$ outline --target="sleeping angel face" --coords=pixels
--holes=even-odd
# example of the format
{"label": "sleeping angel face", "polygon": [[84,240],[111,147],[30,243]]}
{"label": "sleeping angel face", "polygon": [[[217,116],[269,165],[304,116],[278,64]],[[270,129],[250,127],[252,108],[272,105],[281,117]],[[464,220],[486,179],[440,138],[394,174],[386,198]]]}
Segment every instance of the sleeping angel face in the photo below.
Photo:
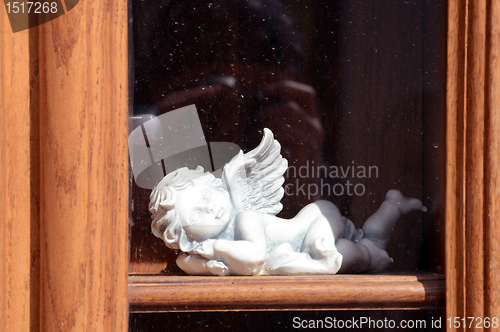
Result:
{"label": "sleeping angel face", "polygon": [[263,138],[258,147],[247,153],[239,152],[230,162],[225,165],[221,180],[210,173],[205,173],[201,166],[193,170],[184,167],[170,173],[164,177],[151,193],[149,208],[152,214],[152,230],[155,235],[163,240],[168,247],[174,249],[179,249],[185,252],[192,252],[202,242],[209,239],[218,239],[227,230],[229,231],[236,215],[241,212],[248,210],[274,215],[278,214],[282,208],[280,201],[284,193],[282,185],[284,181],[283,175],[287,168],[287,161],[280,155],[280,146],[269,129],[265,128]]}
{"label": "sleeping angel face", "polygon": [[177,193],[178,197],[176,208],[182,226],[188,237],[192,240],[200,242],[209,239],[217,238],[228,226],[231,216],[232,204],[228,192],[222,188],[215,187],[207,183],[194,182],[193,185],[190,185]]}

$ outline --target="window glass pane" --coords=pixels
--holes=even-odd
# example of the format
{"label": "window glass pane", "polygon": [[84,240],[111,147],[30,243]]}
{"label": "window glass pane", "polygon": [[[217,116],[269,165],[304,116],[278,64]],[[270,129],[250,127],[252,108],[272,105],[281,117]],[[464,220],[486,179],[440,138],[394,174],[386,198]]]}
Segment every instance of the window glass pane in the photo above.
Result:
{"label": "window glass pane", "polygon": [[[204,165],[205,170],[215,171],[231,157],[229,151],[239,148],[246,152],[257,146],[266,127],[272,130],[288,162],[281,218],[292,218],[306,204],[319,199],[331,200],[359,229],[370,215],[378,209],[389,189],[396,189],[408,196],[420,198],[429,209],[427,213],[412,213],[401,218],[394,230],[387,251],[394,261],[387,272],[444,271],[444,221],[443,216],[445,137],[444,127],[446,63],[446,1],[368,1],[223,0],[217,1],[133,0],[134,111],[130,143],[132,168],[135,178],[131,184],[131,272],[162,272],[172,275],[184,275],[175,264],[175,253],[152,234],[148,206],[151,186],[176,167]],[[178,134],[183,130],[201,134],[202,141],[188,140],[189,134]],[[196,108],[180,116],[171,111],[194,104]],[[179,148],[166,152],[165,144]]]}

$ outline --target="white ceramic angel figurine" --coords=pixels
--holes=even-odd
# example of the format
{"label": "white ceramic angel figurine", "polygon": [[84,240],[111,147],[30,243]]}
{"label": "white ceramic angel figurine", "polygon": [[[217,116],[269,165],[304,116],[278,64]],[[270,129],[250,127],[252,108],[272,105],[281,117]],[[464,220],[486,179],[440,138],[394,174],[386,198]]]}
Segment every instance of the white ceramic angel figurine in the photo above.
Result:
{"label": "white ceramic angel figurine", "polygon": [[167,175],[153,190],[149,207],[153,217],[152,228],[154,234],[163,240],[168,247],[182,250],[177,259],[177,264],[186,273],[194,275],[280,275],[325,274],[365,272],[379,272],[385,269],[392,261],[385,250],[392,230],[401,215],[413,211],[426,209],[418,199],[404,197],[399,191],[390,190],[380,208],[365,223],[362,230],[356,229],[351,221],[341,215],[337,207],[328,201],[317,201],[306,206],[292,219],[283,219],[275,216],[283,209],[280,201],[284,193],[283,185],[287,162],[280,154],[280,146],[269,129],[265,129],[262,141],[257,148],[245,154],[241,152],[225,165],[221,179],[216,178],[210,173],[205,173],[202,167],[192,170],[181,168]]}

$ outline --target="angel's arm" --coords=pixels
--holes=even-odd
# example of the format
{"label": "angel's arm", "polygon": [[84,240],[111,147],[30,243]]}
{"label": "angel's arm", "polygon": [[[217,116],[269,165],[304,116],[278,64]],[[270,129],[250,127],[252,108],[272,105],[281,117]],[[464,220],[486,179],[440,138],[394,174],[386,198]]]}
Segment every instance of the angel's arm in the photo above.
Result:
{"label": "angel's arm", "polygon": [[181,252],[177,258],[176,262],[179,267],[188,274],[193,275],[218,275],[222,276],[230,274],[229,268],[222,262],[214,260],[210,260],[201,256],[194,254],[188,254]]}
{"label": "angel's arm", "polygon": [[236,234],[238,240],[234,241],[222,239],[205,241],[201,247],[195,250],[196,253],[210,259],[221,260],[228,266],[231,273],[241,275],[254,275],[258,274],[263,265],[267,255],[267,249],[265,231],[262,223],[259,219],[263,214],[247,211],[237,216],[236,223]]}

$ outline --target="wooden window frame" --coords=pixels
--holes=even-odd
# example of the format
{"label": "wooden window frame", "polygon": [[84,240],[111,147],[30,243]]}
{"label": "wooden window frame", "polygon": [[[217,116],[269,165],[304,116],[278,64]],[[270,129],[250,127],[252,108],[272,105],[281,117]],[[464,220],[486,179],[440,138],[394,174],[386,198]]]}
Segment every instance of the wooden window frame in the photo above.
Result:
{"label": "wooden window frame", "polygon": [[[428,308],[446,304],[446,317],[500,317],[499,233],[500,201],[500,113],[500,65],[496,62],[500,55],[500,1],[474,0],[448,1],[446,199],[446,279],[436,276],[361,276],[249,278],[245,277],[224,278],[128,276],[128,162],[127,149],[128,119],[127,0],[105,0],[100,2],[82,1],[70,12],[55,20],[36,28],[12,34],[5,10],[0,13],[0,242],[0,331],[126,331],[130,298],[133,310],[173,310],[165,303],[175,303],[189,310],[216,310],[223,305],[227,309],[260,309],[267,304],[270,309],[383,308]],[[256,300],[258,294],[265,295],[265,299]]]}

